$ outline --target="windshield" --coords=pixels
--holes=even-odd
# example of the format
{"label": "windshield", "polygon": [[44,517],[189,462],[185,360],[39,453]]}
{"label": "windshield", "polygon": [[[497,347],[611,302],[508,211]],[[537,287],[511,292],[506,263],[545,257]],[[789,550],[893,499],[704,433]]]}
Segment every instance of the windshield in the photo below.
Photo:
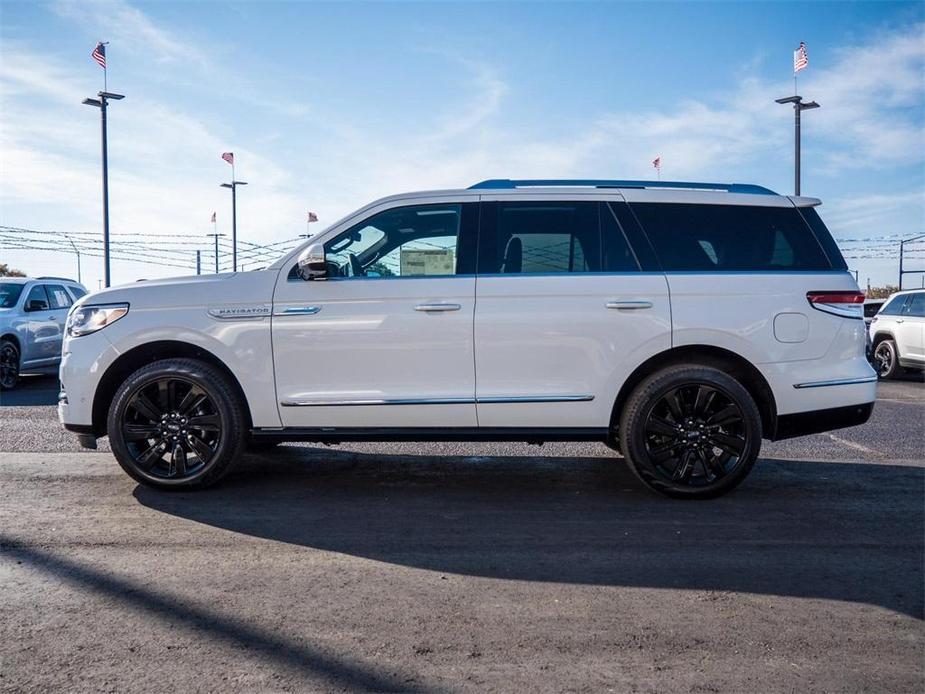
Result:
{"label": "windshield", "polygon": [[22,292],[24,285],[19,283],[0,283],[0,308],[11,308],[15,306]]}

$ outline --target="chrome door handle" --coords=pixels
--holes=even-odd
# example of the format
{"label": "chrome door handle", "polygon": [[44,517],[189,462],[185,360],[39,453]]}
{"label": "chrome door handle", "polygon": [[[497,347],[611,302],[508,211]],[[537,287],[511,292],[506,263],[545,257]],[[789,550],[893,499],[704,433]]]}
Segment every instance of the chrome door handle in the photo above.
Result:
{"label": "chrome door handle", "polygon": [[317,313],[321,310],[321,306],[293,306],[291,307],[287,307],[280,312],[277,312],[276,315],[312,315]]}
{"label": "chrome door handle", "polygon": [[461,309],[461,304],[445,303],[426,303],[414,306],[414,310],[424,312],[438,312],[457,311]]}
{"label": "chrome door handle", "polygon": [[653,305],[651,301],[641,300],[621,300],[617,301],[611,301],[606,303],[606,309],[647,309],[652,308]]}

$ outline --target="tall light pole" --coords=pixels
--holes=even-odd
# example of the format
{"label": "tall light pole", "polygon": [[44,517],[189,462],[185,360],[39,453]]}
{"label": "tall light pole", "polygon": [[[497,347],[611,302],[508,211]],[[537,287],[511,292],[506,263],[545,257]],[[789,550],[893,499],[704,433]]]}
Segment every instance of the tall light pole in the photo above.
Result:
{"label": "tall light pole", "polygon": [[801,192],[801,111],[818,108],[821,106],[814,101],[803,102],[802,97],[798,95],[777,99],[776,103],[783,104],[792,103],[794,108],[795,120],[795,147],[794,164],[795,168],[794,181],[794,195],[799,196]]}
{"label": "tall light pole", "polygon": [[219,272],[219,237],[224,237],[226,234],[215,233],[207,234],[207,236],[214,237],[214,247],[215,273],[218,274]]}
{"label": "tall light pole", "polygon": [[69,241],[77,257],[78,283],[82,283],[81,274],[81,267],[80,254],[79,250],[73,240],[68,234],[64,233],[65,238]]}
{"label": "tall light pole", "polygon": [[237,270],[236,237],[236,187],[240,185],[247,185],[247,182],[233,180],[229,183],[219,184],[224,188],[230,188],[232,193],[232,268],[235,273]]}
{"label": "tall light pole", "polygon": [[109,287],[111,283],[110,265],[109,218],[108,173],[107,119],[107,108],[109,100],[123,100],[124,95],[101,91],[98,95],[98,99],[87,98],[81,103],[99,108],[101,115],[101,134],[103,209],[103,245],[105,286]]}

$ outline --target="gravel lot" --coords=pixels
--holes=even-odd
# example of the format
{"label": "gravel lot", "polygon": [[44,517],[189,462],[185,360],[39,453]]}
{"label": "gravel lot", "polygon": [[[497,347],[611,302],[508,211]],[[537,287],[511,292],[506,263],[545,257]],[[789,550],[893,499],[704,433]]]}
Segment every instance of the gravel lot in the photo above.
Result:
{"label": "gravel lot", "polygon": [[133,484],[105,451],[86,453],[55,422],[55,379],[40,378],[0,398],[0,691],[94,690],[271,691],[316,690],[759,692],[864,691],[921,692],[925,686],[923,577],[925,522],[925,386],[916,381],[882,383],[874,418],[862,427],[764,446],[762,459],[739,491],[710,503],[684,503],[647,493],[607,448],[591,445],[418,444],[324,448],[288,445],[274,457],[251,457],[219,488],[198,493],[157,493]]}

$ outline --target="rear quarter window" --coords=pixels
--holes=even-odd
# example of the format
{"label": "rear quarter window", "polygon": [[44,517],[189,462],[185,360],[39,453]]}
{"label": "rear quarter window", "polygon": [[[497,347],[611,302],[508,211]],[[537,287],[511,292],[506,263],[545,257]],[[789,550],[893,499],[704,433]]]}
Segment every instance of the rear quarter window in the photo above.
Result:
{"label": "rear quarter window", "polygon": [[665,203],[633,203],[631,207],[652,244],[665,271],[832,271],[833,266],[816,237],[796,208],[731,205],[712,205]]}

